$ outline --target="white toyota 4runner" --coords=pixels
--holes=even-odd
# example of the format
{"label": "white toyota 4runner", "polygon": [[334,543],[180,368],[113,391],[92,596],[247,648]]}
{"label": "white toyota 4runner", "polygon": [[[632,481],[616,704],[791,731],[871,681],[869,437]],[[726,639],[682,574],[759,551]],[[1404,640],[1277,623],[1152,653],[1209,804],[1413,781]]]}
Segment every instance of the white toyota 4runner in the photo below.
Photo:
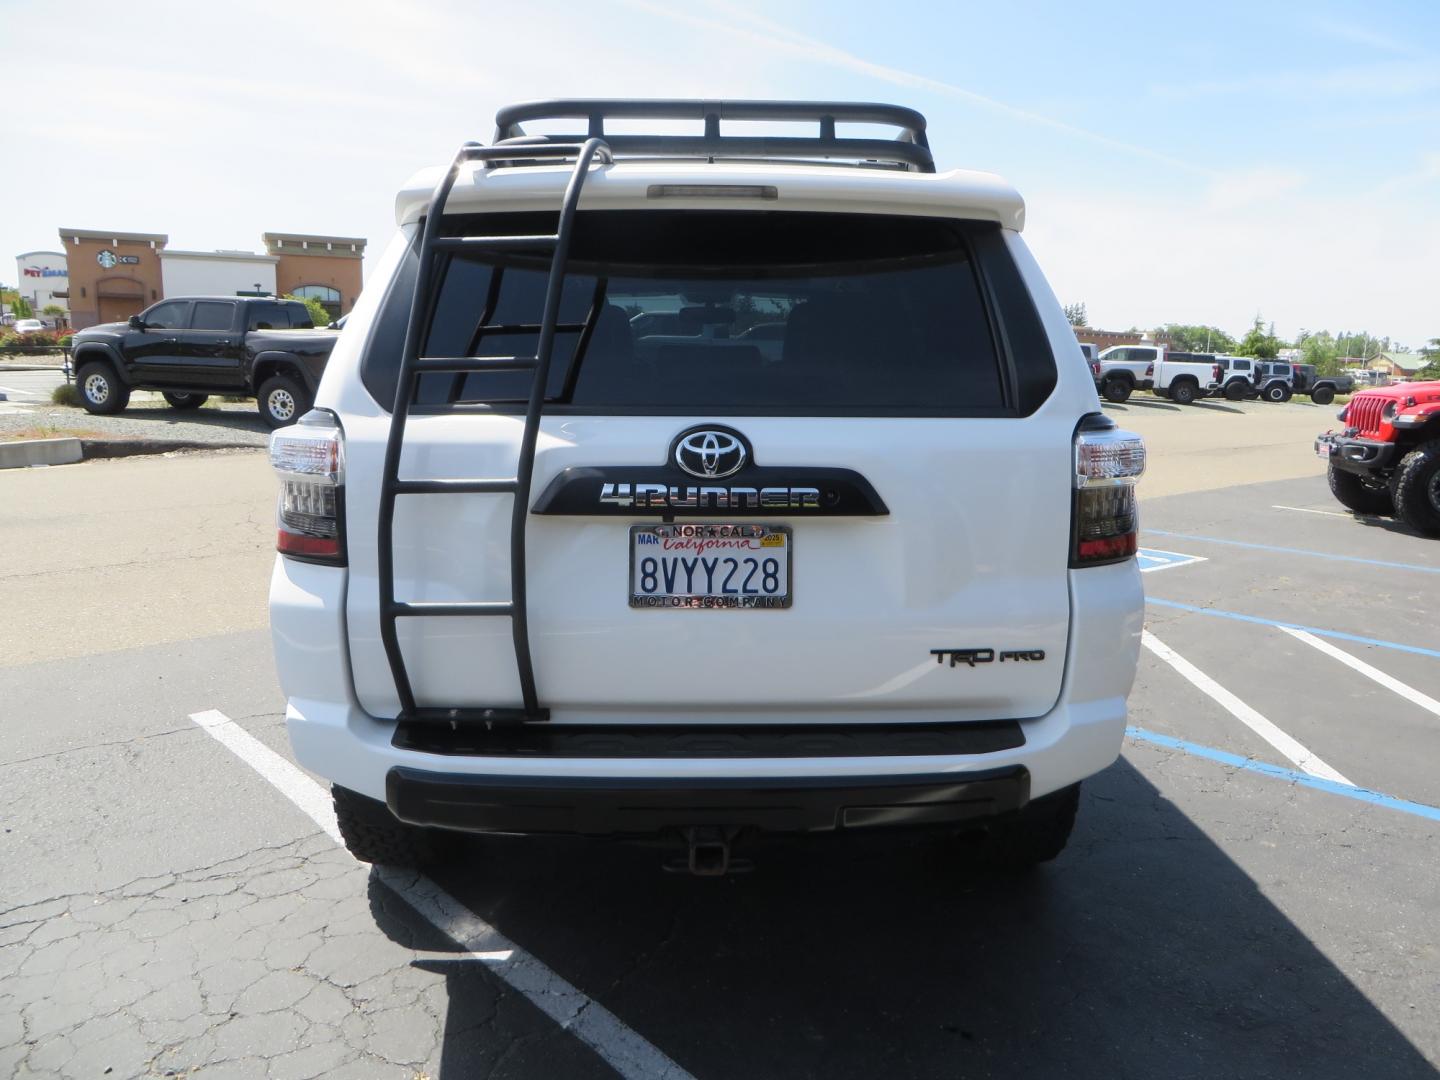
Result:
{"label": "white toyota 4runner", "polygon": [[[997,860],[1024,865],[1056,856],[1073,826],[1080,782],[1113,762],[1121,745],[1142,624],[1135,491],[1145,448],[1106,418],[1062,310],[1021,238],[1023,201],[994,175],[935,171],[920,114],[893,106],[841,103],[564,101],[502,109],[494,146],[464,145],[449,168],[420,172],[397,197],[398,234],[379,261],[327,366],[312,413],[274,435],[270,454],[281,484],[271,610],[277,661],[297,761],[331,781],[342,834],[358,859],[389,864],[434,857],[451,832],[673,838],[695,873],[723,873],[734,845],[758,836],[922,826],[979,833]],[[612,119],[692,120],[694,135],[606,134]],[[752,120],[817,124],[811,137],[744,134]],[[849,137],[863,123],[899,129],[899,137]],[[526,135],[536,121],[584,134]]]}

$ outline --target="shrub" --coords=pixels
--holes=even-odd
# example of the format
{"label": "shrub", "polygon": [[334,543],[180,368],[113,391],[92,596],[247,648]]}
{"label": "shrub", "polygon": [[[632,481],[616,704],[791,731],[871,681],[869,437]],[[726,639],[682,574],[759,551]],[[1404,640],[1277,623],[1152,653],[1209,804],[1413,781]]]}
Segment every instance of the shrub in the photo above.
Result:
{"label": "shrub", "polygon": [[53,388],[51,396],[51,402],[56,405],[77,407],[81,405],[78,389],[73,383],[63,383]]}

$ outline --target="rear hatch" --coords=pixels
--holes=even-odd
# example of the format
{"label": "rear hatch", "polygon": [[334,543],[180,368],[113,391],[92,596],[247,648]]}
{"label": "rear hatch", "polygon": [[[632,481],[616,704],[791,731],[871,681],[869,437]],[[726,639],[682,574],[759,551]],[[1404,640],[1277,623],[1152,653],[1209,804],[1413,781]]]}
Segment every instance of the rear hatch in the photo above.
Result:
{"label": "rear hatch", "polygon": [[[1056,406],[1054,355],[998,226],[941,219],[834,213],[620,210],[579,213],[537,454],[527,544],[529,633],[540,701],[558,721],[741,722],[843,717],[865,720],[1020,718],[1044,714],[1058,698],[1067,650],[1069,520],[1075,411]],[[509,494],[440,494],[400,497],[392,526],[398,601],[509,600]],[[529,373],[422,374],[400,458],[403,479],[514,476]],[[449,262],[420,353],[426,356],[533,354],[547,264],[532,257],[465,252]],[[435,707],[518,706],[521,695],[508,618],[402,618],[400,645],[418,704]],[[347,617],[356,689],[366,710],[394,716],[400,707],[379,633],[375,516],[386,421],[347,425],[350,578]],[[361,370],[376,402],[391,403],[414,277],[413,255],[387,296]],[[554,216],[529,213],[454,216],[447,234],[535,234],[554,228]]]}

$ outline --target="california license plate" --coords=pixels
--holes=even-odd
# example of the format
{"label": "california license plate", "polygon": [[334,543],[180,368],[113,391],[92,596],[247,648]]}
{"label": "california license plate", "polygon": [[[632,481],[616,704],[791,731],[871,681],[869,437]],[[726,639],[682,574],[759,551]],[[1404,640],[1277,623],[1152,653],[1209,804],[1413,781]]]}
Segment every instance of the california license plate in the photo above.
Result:
{"label": "california license plate", "polygon": [[783,526],[747,524],[683,524],[634,526],[630,530],[630,606],[640,608],[788,608],[791,604],[791,529]]}

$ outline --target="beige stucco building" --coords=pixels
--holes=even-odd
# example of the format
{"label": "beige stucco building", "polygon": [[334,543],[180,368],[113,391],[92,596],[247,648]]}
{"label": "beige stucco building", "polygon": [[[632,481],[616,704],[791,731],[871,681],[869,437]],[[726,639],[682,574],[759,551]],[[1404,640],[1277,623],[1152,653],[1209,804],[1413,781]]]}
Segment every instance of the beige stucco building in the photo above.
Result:
{"label": "beige stucco building", "polygon": [[366,241],[362,238],[276,233],[264,233],[265,254],[233,251],[167,251],[168,235],[62,228],[58,231],[68,271],[68,301],[71,325],[78,329],[104,322],[121,322],[168,295],[277,293],[313,297],[321,301],[335,318],[350,311],[362,288],[362,264]]}

